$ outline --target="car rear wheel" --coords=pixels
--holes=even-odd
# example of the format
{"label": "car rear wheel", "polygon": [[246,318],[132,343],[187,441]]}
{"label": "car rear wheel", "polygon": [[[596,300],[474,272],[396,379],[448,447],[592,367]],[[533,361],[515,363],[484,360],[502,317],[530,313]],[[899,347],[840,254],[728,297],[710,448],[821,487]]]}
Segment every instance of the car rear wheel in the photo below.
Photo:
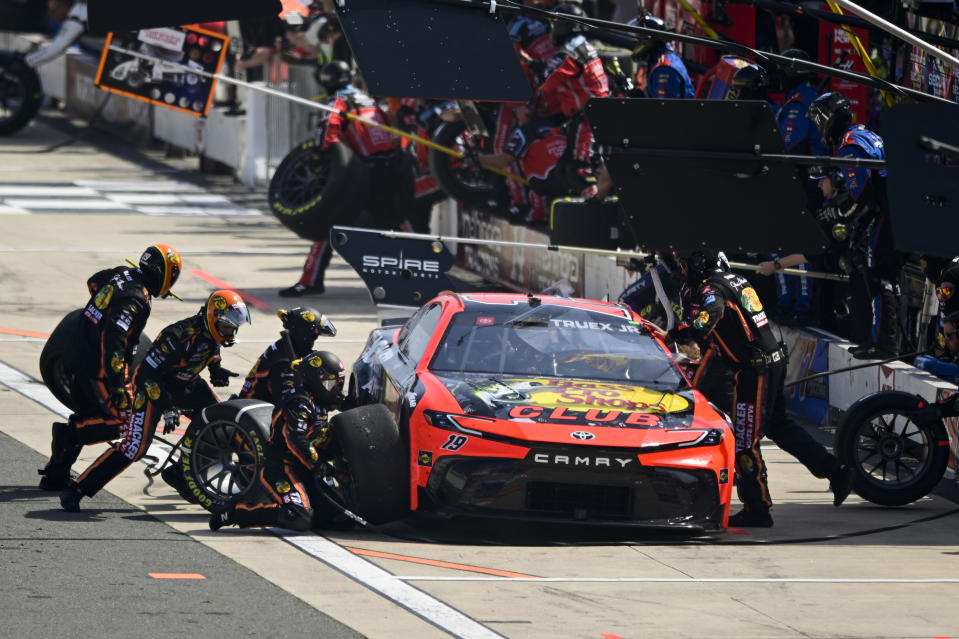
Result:
{"label": "car rear wheel", "polygon": [[862,398],[851,406],[836,431],[835,452],[841,461],[855,470],[853,489],[861,497],[873,503],[890,506],[904,505],[920,499],[929,493],[943,476],[949,457],[948,436],[940,418],[920,418],[918,411],[921,398],[905,392],[885,391]]}
{"label": "car rear wheel", "polygon": [[389,410],[380,403],[355,408],[335,415],[331,421],[334,446],[338,447],[336,463],[342,464],[337,475],[342,480],[336,489],[346,506],[373,524],[382,524],[405,517],[409,512],[409,491],[408,456],[395,420]]}

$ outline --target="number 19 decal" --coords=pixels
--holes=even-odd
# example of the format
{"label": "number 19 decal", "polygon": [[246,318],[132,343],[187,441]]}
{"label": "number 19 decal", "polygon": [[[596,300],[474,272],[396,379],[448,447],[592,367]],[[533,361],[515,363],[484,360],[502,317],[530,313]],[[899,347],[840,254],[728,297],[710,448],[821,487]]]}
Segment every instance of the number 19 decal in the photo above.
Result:
{"label": "number 19 decal", "polygon": [[465,435],[451,434],[446,442],[439,447],[442,449],[452,451],[456,451],[463,447],[467,443],[469,438]]}

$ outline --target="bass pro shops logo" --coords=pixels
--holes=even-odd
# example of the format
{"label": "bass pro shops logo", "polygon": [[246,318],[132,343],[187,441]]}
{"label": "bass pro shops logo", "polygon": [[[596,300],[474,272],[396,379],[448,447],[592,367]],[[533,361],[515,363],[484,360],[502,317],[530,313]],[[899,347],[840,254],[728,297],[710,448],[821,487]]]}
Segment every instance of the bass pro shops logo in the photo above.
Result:
{"label": "bass pro shops logo", "polygon": [[401,252],[398,256],[364,255],[362,259],[362,273],[401,276],[407,279],[414,278],[439,279],[440,265],[438,261],[407,258]]}

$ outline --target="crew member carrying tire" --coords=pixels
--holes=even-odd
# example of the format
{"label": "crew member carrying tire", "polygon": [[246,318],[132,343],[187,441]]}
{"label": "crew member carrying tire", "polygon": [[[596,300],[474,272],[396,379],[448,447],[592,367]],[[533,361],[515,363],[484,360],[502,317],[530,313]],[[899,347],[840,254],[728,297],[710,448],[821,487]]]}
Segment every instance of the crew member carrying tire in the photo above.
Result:
{"label": "crew member carrying tire", "polygon": [[[381,228],[401,228],[406,221],[413,201],[414,168],[412,158],[395,144],[392,136],[386,131],[348,119],[349,114],[386,125],[390,125],[390,118],[371,97],[351,85],[352,73],[349,65],[341,60],[335,60],[322,66],[317,76],[329,95],[335,97],[332,106],[337,111],[330,113],[324,124],[318,128],[317,145],[322,152],[335,143],[343,142],[362,160],[369,170],[371,186],[367,201],[367,208],[374,226]],[[278,294],[283,297],[296,297],[309,294],[322,294],[325,290],[323,279],[332,255],[332,250],[328,239],[314,242],[305,263],[300,280],[291,287],[280,290]],[[357,218],[361,211],[355,211]]]}
{"label": "crew member carrying tire", "polygon": [[87,284],[91,298],[77,318],[76,335],[71,345],[73,382],[69,391],[74,412],[69,416],[67,423],[55,422],[52,428],[51,458],[41,472],[40,488],[44,490],[64,490],[70,475],[70,469],[84,445],[116,439],[130,407],[131,397],[130,381],[135,350],[152,308],[152,297],[168,297],[182,269],[181,257],[177,251],[164,243],[146,247],[136,268],[124,266],[101,270],[90,277]]}
{"label": "crew member carrying tire", "polygon": [[316,491],[316,472],[326,460],[330,437],[328,411],[339,406],[343,400],[342,392],[345,376],[344,364],[336,355],[326,351],[313,351],[305,357],[293,361],[283,380],[282,398],[274,410],[271,431],[267,446],[266,462],[259,471],[258,486],[237,503],[227,505],[211,514],[209,526],[214,531],[230,524],[242,527],[277,526],[298,531],[306,531],[313,527],[338,521],[337,514]]}
{"label": "crew member carrying tire", "polygon": [[[251,322],[247,306],[235,291],[219,290],[211,294],[198,313],[168,326],[161,331],[134,376],[132,405],[126,412],[122,439],[100,456],[75,482],[71,481],[61,495],[61,505],[65,511],[76,512],[80,510],[80,499],[94,495],[115,477],[145,454],[152,441],[157,424],[163,414],[175,408],[197,410],[220,401],[210,386],[198,374],[205,368],[210,367],[210,378],[213,386],[226,386],[230,376],[237,376],[220,365],[220,348],[233,346],[240,325]],[[164,432],[173,428],[176,424],[165,424]]]}
{"label": "crew member carrying tire", "polygon": [[661,338],[679,343],[716,341],[721,358],[735,371],[733,423],[736,441],[736,480],[738,493],[745,509],[729,518],[729,526],[772,527],[773,520],[769,512],[772,504],[766,479],[766,470],[758,442],[766,435],[781,448],[798,459],[817,478],[829,478],[835,506],[839,506],[849,494],[852,484],[852,470],[842,464],[802,428],[786,416],[783,389],[787,358],[784,346],[775,339],[758,296],[745,278],[732,273],[716,251],[704,247],[680,259],[688,290],[687,321],[667,332],[653,327]]}

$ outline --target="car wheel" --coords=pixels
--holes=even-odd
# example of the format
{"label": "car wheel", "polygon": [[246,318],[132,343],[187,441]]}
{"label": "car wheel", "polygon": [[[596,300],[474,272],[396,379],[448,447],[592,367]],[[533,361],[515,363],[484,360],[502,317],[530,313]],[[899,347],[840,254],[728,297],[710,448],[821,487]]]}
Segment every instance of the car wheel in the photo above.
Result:
{"label": "car wheel", "polygon": [[40,81],[36,71],[24,63],[22,59],[8,52],[0,51],[0,135],[9,135],[26,126],[39,110],[43,99],[43,93]]}
{"label": "car wheel", "polygon": [[265,447],[269,436],[273,405],[258,400],[237,399],[210,406],[198,412],[182,437],[180,458],[186,490],[194,496],[203,507],[209,510],[246,495],[257,484],[259,471],[265,461]]}
{"label": "car wheel", "polygon": [[[77,309],[67,314],[58,324],[49,337],[41,352],[39,363],[41,378],[53,395],[73,412],[77,412],[87,408],[97,410],[97,407],[82,406],[74,395],[75,376],[78,365],[76,353],[80,338],[80,319],[83,309]],[[144,358],[152,343],[142,332],[131,364],[134,369]]]}
{"label": "car wheel", "polygon": [[949,457],[948,436],[941,419],[920,418],[918,410],[922,397],[898,391],[885,391],[862,398],[850,407],[836,431],[835,452],[841,462],[853,468],[855,472],[853,488],[858,495],[875,504],[897,506],[910,503],[927,495],[942,478]]}
{"label": "car wheel", "polygon": [[405,517],[409,512],[409,489],[408,456],[396,423],[388,408],[380,404],[359,407],[337,414],[330,420],[334,444],[338,449],[336,463],[342,464],[338,474],[342,479],[336,489],[346,506],[373,524],[382,524]]}

